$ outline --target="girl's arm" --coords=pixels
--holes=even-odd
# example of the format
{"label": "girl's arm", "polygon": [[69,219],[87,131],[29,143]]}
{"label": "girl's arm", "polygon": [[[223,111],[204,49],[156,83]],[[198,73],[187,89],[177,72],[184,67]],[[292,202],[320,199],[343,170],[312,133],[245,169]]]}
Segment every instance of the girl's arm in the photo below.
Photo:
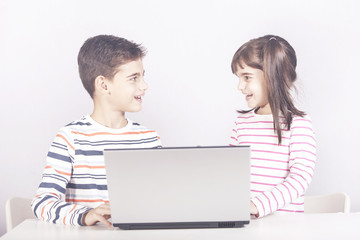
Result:
{"label": "girl's arm", "polygon": [[316,157],[316,142],[310,119],[306,117],[304,118],[294,118],[291,129],[291,136],[289,150],[289,173],[283,182],[274,187],[271,191],[267,191],[252,199],[259,212],[259,218],[280,209],[285,205],[291,203],[298,198],[303,196],[311,181],[313,176]]}

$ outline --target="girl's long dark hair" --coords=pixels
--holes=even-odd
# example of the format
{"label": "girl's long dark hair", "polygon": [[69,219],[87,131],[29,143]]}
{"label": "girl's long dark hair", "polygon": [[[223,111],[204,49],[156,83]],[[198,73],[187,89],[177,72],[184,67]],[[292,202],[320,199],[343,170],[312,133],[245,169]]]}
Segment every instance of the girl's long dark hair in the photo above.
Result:
{"label": "girl's long dark hair", "polygon": [[[278,144],[280,145],[282,141],[280,115],[282,115],[285,119],[285,128],[289,131],[294,115],[303,117],[305,113],[295,107],[291,94],[291,89],[297,77],[296,70],[297,60],[295,51],[289,43],[284,39],[278,36],[272,35],[267,35],[262,37],[251,40],[240,47],[236,52],[233,57],[231,65],[232,71],[235,74],[238,68],[244,64],[250,67],[262,70],[267,84],[268,99],[274,121],[274,130],[278,137]],[[252,111],[253,109],[245,111],[238,111],[241,113]]]}

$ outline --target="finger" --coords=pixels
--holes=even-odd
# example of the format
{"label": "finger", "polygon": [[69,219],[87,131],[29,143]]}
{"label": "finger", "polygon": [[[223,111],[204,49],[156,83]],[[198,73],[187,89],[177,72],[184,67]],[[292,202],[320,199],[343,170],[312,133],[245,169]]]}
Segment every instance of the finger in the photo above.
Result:
{"label": "finger", "polygon": [[97,221],[101,222],[102,223],[111,228],[113,228],[112,223],[110,222],[104,217],[100,215],[97,215]]}
{"label": "finger", "polygon": [[110,211],[110,205],[104,205],[106,204],[99,206],[99,209],[106,210],[106,211]]}
{"label": "finger", "polygon": [[103,215],[110,215],[111,213],[110,208],[104,207],[97,207],[99,208],[95,208],[95,212],[98,214]]}
{"label": "finger", "polygon": [[99,206],[99,207],[106,208],[110,208],[110,204],[109,203],[105,203],[100,205]]}

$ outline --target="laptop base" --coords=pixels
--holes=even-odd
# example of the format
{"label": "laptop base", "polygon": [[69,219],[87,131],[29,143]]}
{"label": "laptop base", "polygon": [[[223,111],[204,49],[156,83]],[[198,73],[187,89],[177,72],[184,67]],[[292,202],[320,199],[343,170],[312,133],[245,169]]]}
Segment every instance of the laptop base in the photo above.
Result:
{"label": "laptop base", "polygon": [[183,229],[206,228],[238,228],[242,227],[246,224],[249,224],[250,221],[228,221],[226,222],[176,222],[172,223],[167,222],[161,223],[114,223],[113,226],[124,230],[132,230],[153,229]]}

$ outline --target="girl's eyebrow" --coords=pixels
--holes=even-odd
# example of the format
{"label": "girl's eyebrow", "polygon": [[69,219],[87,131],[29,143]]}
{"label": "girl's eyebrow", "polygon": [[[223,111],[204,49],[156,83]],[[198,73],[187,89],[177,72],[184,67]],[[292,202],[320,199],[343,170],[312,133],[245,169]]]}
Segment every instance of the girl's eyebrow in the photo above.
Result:
{"label": "girl's eyebrow", "polygon": [[245,72],[240,74],[241,76],[248,75],[255,75],[252,73]]}
{"label": "girl's eyebrow", "polygon": [[245,73],[241,73],[238,75],[236,76],[240,77],[252,75],[255,75],[253,73],[243,72]]}

